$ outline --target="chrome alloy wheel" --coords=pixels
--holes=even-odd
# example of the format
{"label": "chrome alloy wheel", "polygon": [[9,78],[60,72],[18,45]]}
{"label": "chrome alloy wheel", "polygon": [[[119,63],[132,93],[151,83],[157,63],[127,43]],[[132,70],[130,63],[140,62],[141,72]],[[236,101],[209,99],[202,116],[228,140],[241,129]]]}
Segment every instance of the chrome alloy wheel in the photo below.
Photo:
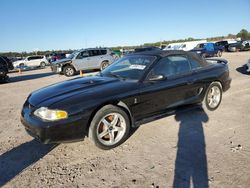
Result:
{"label": "chrome alloy wheel", "polygon": [[207,103],[210,108],[215,108],[220,104],[221,98],[221,91],[219,87],[218,86],[215,86],[211,87],[208,93],[207,98]]}
{"label": "chrome alloy wheel", "polygon": [[71,75],[70,76],[74,74],[74,72],[73,68],[67,68],[65,72],[66,72],[67,75]]}
{"label": "chrome alloy wheel", "polygon": [[113,145],[119,142],[123,137],[126,131],[126,122],[124,118],[121,114],[117,113],[111,113],[109,114],[108,114],[102,118],[97,127],[97,137],[100,142],[105,145]]}

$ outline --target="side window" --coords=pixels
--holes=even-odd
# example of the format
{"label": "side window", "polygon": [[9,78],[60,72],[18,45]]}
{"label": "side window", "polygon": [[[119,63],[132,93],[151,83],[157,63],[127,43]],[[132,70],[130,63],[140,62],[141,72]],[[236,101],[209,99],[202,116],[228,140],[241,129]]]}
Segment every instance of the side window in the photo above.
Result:
{"label": "side window", "polygon": [[108,54],[107,53],[107,50],[101,50],[101,54],[104,55]]}
{"label": "side window", "polygon": [[89,51],[90,55],[91,56],[96,56],[101,55],[100,50],[91,50]]}
{"label": "side window", "polygon": [[34,56],[33,59],[36,60],[38,59],[42,59],[42,56]]}
{"label": "side window", "polygon": [[87,51],[83,51],[81,52],[77,55],[76,59],[82,59],[89,56],[89,53]]}
{"label": "side window", "polygon": [[176,56],[169,56],[161,59],[157,64],[152,70],[150,74],[157,75],[163,75],[166,77],[178,75],[186,73],[191,71],[191,70],[188,59],[184,56],[178,55],[174,55]]}
{"label": "side window", "polygon": [[37,58],[33,56],[31,57],[29,57],[28,60],[29,61],[35,60]]}
{"label": "side window", "polygon": [[199,58],[193,57],[189,57],[189,60],[192,71],[193,70],[201,68],[202,66],[198,59]]}

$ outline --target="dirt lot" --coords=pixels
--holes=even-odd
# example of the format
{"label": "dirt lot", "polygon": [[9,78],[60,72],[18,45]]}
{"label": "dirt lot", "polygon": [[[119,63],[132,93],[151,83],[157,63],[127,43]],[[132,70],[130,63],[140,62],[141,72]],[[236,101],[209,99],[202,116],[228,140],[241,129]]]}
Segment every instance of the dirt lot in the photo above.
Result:
{"label": "dirt lot", "polygon": [[103,151],[94,147],[88,138],[81,142],[53,146],[40,144],[27,135],[19,120],[22,104],[30,92],[44,86],[68,79],[67,77],[51,74],[50,69],[26,71],[21,76],[17,73],[10,73],[11,83],[0,85],[0,187],[111,187],[179,187],[183,188],[192,186],[201,188],[212,187],[224,188],[250,187],[250,86],[250,75],[245,74],[242,67],[250,57],[250,52],[242,52],[240,53],[226,53],[222,56],[228,60],[233,81],[230,90],[224,94],[221,106],[214,112],[205,112],[201,109],[193,109],[143,125],[121,146],[109,151]]}

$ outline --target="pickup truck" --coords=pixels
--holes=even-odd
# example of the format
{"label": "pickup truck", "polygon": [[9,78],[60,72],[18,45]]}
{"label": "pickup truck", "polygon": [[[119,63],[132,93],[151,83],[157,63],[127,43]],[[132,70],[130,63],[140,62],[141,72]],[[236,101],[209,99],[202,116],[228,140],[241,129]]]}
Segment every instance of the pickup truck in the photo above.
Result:
{"label": "pickup truck", "polygon": [[202,43],[198,44],[195,48],[190,51],[195,52],[201,56],[205,58],[206,57],[215,57],[213,56],[221,57],[222,55],[223,50],[224,52],[224,48],[223,46],[219,46],[213,43]]}

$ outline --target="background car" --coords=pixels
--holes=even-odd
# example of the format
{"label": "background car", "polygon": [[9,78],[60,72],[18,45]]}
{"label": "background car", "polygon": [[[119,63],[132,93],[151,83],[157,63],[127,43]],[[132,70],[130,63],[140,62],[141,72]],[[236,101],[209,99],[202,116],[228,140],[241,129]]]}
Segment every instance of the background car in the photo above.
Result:
{"label": "background car", "polygon": [[78,78],[69,80],[40,89],[31,93],[25,102],[21,114],[21,120],[28,133],[39,139],[44,143],[57,143],[65,141],[82,140],[87,134],[97,147],[104,149],[111,149],[123,143],[128,137],[131,129],[137,127],[151,119],[165,115],[185,105],[203,103],[204,109],[212,111],[216,110],[219,106],[221,102],[223,92],[229,90],[231,81],[226,60],[220,59],[210,59],[208,63],[205,59],[194,53],[181,51],[148,51],[146,52],[136,53],[125,56],[109,66],[98,75]]}
{"label": "background car", "polygon": [[151,51],[158,50],[158,51],[162,49],[159,48],[154,46],[148,46],[146,47],[135,48],[134,50],[134,53],[147,51]]}
{"label": "background car", "polygon": [[4,59],[1,55],[0,58],[0,81],[6,81],[8,78],[7,74],[8,72],[9,66],[5,59],[5,57]]}
{"label": "background car", "polygon": [[0,56],[0,59],[1,63],[4,63],[2,64],[6,63],[8,69],[8,73],[9,71],[14,69],[14,67],[12,63],[9,58],[8,58],[4,56]]}
{"label": "background car", "polygon": [[228,50],[230,52],[242,51],[246,51],[250,50],[250,40],[242,40],[242,41],[235,43],[229,45]]}
{"label": "background car", "polygon": [[111,50],[104,48],[90,48],[88,49],[84,49],[77,51],[73,52],[69,57],[52,63],[51,66],[52,71],[58,73],[62,73],[66,76],[71,76],[75,75],[76,71],[94,69],[99,69],[103,70],[104,69],[112,63],[113,63],[114,59]]}
{"label": "background car", "polygon": [[22,60],[17,61],[13,62],[13,66],[16,68],[21,67],[39,67],[43,68],[47,65],[49,65],[49,63],[45,56],[36,55],[34,56],[29,56]]}
{"label": "background car", "polygon": [[54,53],[50,54],[50,60],[48,61],[52,62],[62,59],[66,58],[66,53]]}
{"label": "background car", "polygon": [[219,41],[214,44],[217,46],[223,46],[224,47],[224,51],[228,51],[228,49],[229,45],[238,42],[234,40],[221,40],[223,41]]}
{"label": "background car", "polygon": [[222,51],[223,53],[224,47],[222,46],[218,46],[213,43],[209,42],[211,43],[202,43],[198,44],[195,48],[190,51],[195,52],[198,54],[203,57],[212,57],[216,56],[221,57],[222,55]]}

